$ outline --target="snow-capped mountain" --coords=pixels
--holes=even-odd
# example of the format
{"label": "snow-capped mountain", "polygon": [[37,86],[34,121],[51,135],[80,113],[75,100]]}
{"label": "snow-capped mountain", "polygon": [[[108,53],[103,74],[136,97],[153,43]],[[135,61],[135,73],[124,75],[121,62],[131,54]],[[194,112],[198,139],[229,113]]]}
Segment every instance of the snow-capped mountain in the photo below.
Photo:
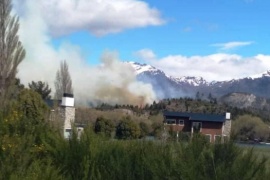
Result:
{"label": "snow-capped mountain", "polygon": [[234,79],[227,81],[216,81],[208,82],[201,77],[193,77],[189,76],[177,77],[173,77],[166,74],[162,71],[150,65],[133,62],[128,62],[134,69],[138,80],[151,84],[159,99],[165,98],[190,97],[194,97],[197,92],[199,92],[204,95],[205,99],[209,93],[216,97],[220,97],[226,94],[236,92],[240,92],[251,93],[257,96],[265,97],[270,98],[270,71],[265,72],[261,74],[239,79]]}
{"label": "snow-capped mountain", "polygon": [[201,77],[194,77],[188,76],[178,77],[174,77],[170,76],[170,78],[178,84],[189,84],[194,86],[209,85],[209,84],[206,80]]}
{"label": "snow-capped mountain", "polygon": [[257,74],[253,75],[248,78],[254,79],[264,77],[270,77],[270,70],[267,71],[259,74]]}
{"label": "snow-capped mountain", "polygon": [[137,63],[138,62],[129,62],[129,64],[131,64],[133,68],[134,68],[137,75],[145,72],[149,72],[154,73],[152,74],[163,72],[150,65]]}
{"label": "snow-capped mountain", "polygon": [[136,74],[139,75],[147,74],[156,75],[163,75],[167,77],[169,79],[177,84],[182,85],[184,84],[189,85],[187,84],[194,86],[206,85],[209,84],[208,82],[201,77],[192,77],[188,76],[178,77],[174,77],[166,75],[164,72],[150,65],[137,63],[138,62],[129,62],[135,70]]}

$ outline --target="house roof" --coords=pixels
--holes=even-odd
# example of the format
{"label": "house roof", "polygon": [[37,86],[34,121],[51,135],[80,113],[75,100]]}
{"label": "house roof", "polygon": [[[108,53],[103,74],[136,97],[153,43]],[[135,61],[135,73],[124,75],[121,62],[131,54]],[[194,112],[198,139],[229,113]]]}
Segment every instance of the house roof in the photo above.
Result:
{"label": "house roof", "polygon": [[176,112],[164,111],[163,114],[166,118],[167,116],[176,117],[189,118],[189,120],[194,121],[202,121],[219,122],[224,122],[226,120],[225,115],[209,114],[196,113],[182,112]]}
{"label": "house roof", "polygon": [[56,106],[60,106],[62,101],[61,100],[47,99],[45,100],[44,100],[47,105],[51,108],[53,108],[56,104]]}

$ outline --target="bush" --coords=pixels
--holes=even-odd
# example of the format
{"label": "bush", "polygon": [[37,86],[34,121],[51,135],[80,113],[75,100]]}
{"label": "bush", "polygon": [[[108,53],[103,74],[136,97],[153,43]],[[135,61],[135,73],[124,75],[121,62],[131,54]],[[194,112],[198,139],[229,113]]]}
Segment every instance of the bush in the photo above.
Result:
{"label": "bush", "polygon": [[258,139],[265,140],[269,137],[270,131],[267,124],[264,123],[260,118],[249,115],[244,115],[239,117],[233,122],[232,126],[232,130],[234,134],[235,137],[239,140],[251,140]]}
{"label": "bush", "polygon": [[104,117],[98,117],[95,123],[94,129],[96,134],[102,134],[107,137],[112,137],[112,135],[115,131],[115,126],[114,124],[111,120],[103,118]]}
{"label": "bush", "polygon": [[150,130],[149,125],[144,122],[140,122],[139,124],[141,135],[140,133],[140,138],[141,138],[148,136],[150,134]]}
{"label": "bush", "polygon": [[140,134],[141,133],[139,128],[137,124],[129,118],[123,118],[119,123],[116,128],[116,137],[119,139],[134,139],[139,138]]}
{"label": "bush", "polygon": [[158,122],[154,122],[152,125],[152,131],[153,129],[152,134],[153,136],[159,139],[162,138],[162,135],[164,131],[164,125],[163,124]]}

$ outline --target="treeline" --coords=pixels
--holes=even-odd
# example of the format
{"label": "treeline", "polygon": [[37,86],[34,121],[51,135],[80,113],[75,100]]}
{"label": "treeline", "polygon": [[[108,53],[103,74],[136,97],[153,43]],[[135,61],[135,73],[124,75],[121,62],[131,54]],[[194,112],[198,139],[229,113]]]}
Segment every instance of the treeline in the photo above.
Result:
{"label": "treeline", "polygon": [[270,117],[265,115],[260,112],[264,110],[248,109],[247,108],[241,109],[236,107],[230,106],[227,104],[220,104],[213,100],[214,98],[210,96],[212,98],[201,100],[203,99],[197,99],[185,97],[166,99],[156,102],[155,100],[151,105],[147,104],[141,107],[132,105],[112,105],[103,103],[95,108],[99,110],[105,111],[119,109],[127,109],[131,110],[138,115],[141,115],[146,113],[150,115],[156,115],[160,113],[164,110],[174,111],[187,112],[199,113],[220,114],[224,114],[225,112],[229,112],[232,114],[232,118],[235,119],[239,116],[249,114],[247,115],[257,116],[261,118],[264,122],[270,122]]}
{"label": "treeline", "polygon": [[98,110],[102,110],[102,111],[118,109],[126,109],[131,110],[138,115],[143,115],[141,114],[149,113],[151,115],[156,115],[161,112],[161,111],[166,109],[166,105],[165,102],[161,101],[158,102],[154,101],[151,105],[147,104],[143,106],[133,105],[128,105],[122,104],[124,105],[115,104],[117,105],[112,105],[104,103],[103,103],[95,108]]}

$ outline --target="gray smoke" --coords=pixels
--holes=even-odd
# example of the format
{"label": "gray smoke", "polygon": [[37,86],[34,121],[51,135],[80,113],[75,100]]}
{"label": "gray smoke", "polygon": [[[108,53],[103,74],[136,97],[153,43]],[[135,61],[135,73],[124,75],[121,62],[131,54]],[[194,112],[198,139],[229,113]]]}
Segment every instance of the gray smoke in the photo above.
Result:
{"label": "gray smoke", "polygon": [[137,81],[135,73],[131,66],[119,60],[116,52],[104,52],[101,58],[101,64],[97,66],[91,66],[88,64],[80,51],[80,47],[68,43],[62,44],[56,50],[51,44],[51,38],[48,34],[48,26],[43,19],[38,8],[39,7],[36,1],[18,1],[14,1],[16,8],[16,5],[20,4],[20,8],[15,10],[20,16],[20,38],[27,52],[26,58],[19,67],[19,77],[25,85],[33,80],[37,81],[41,80],[49,83],[50,87],[54,90],[54,81],[57,69],[59,69],[60,61],[65,59],[69,65],[70,74],[72,78],[74,91],[77,103],[84,104],[91,104],[95,105],[101,102],[112,104],[124,104],[143,105],[147,103],[152,103],[156,98],[156,97],[151,85]]}

